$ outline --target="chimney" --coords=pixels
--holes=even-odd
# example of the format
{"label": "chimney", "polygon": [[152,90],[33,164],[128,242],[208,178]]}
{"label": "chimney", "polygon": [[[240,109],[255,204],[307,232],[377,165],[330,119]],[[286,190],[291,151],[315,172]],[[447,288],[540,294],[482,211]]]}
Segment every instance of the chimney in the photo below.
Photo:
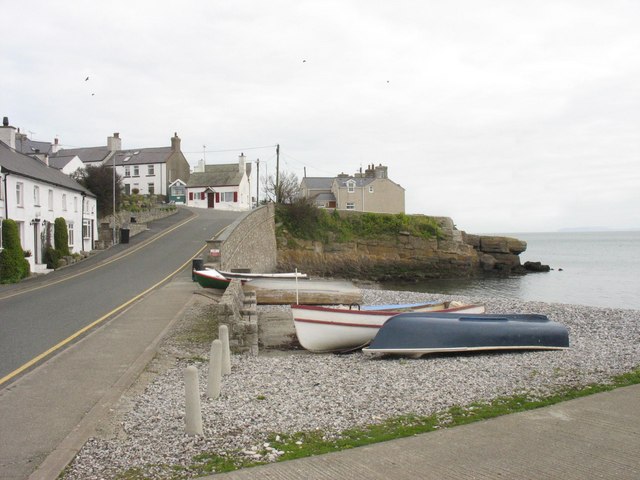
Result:
{"label": "chimney", "polygon": [[46,152],[44,155],[44,159],[43,160],[45,164],[45,165],[49,166],[49,156]]}
{"label": "chimney", "polygon": [[206,172],[205,161],[204,159],[200,159],[198,162],[198,165],[195,171],[198,172]]}
{"label": "chimney", "polygon": [[59,140],[58,138],[54,138],[54,142],[51,148],[51,152],[54,154],[58,152],[61,148],[60,143],[59,145]]}
{"label": "chimney", "polygon": [[15,150],[16,144],[16,129],[9,125],[8,117],[3,117],[2,127],[0,127],[0,140],[6,144],[11,148]]}
{"label": "chimney", "polygon": [[382,165],[383,164],[379,164],[379,166],[375,167],[375,177],[381,179],[386,179],[388,176],[387,171],[387,167]]}
{"label": "chimney", "polygon": [[178,137],[177,132],[174,132],[174,136],[171,139],[171,150],[174,151],[180,151],[181,145],[181,139]]}
{"label": "chimney", "polygon": [[114,152],[122,149],[121,140],[118,132],[114,132],[113,136],[107,138],[107,147],[110,152]]}
{"label": "chimney", "polygon": [[246,169],[246,166],[245,157],[243,153],[241,153],[239,157],[239,171],[240,173],[244,173]]}

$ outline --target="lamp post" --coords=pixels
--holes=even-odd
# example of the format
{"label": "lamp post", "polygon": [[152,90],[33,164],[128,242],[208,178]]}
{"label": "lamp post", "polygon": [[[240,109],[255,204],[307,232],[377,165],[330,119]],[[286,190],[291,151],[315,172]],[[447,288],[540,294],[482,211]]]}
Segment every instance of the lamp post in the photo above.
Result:
{"label": "lamp post", "polygon": [[115,197],[116,189],[116,157],[117,153],[114,151],[113,160],[113,188],[112,192],[113,210],[113,224],[112,241],[112,245],[116,245],[116,195]]}

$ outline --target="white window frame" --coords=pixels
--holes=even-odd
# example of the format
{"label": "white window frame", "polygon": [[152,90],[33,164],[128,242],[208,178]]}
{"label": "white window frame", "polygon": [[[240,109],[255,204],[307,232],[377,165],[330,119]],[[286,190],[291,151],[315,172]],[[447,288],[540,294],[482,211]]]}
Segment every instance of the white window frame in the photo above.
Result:
{"label": "white window frame", "polygon": [[347,202],[346,205],[346,210],[355,210],[355,203],[353,202]]}
{"label": "white window frame", "polygon": [[69,222],[67,223],[68,233],[68,245],[73,247],[74,243],[74,224],[73,222]]}
{"label": "white window frame", "polygon": [[220,201],[223,202],[229,203],[233,203],[234,199],[234,192],[221,192],[220,195]]}
{"label": "white window frame", "polygon": [[76,196],[73,197],[74,208],[74,212],[77,213],[78,213],[78,197]]}
{"label": "white window frame", "polygon": [[24,183],[22,182],[17,182],[16,185],[16,206],[20,208],[24,208]]}
{"label": "white window frame", "polygon": [[139,177],[139,166],[135,165],[133,167],[133,177]]}
{"label": "white window frame", "polygon": [[148,184],[148,193],[151,195],[155,194],[155,183],[151,182],[149,183]]}
{"label": "white window frame", "polygon": [[49,189],[48,192],[48,209],[49,211],[53,211],[54,209],[54,194],[53,189]]}
{"label": "white window frame", "polygon": [[67,198],[66,193],[63,193],[61,199],[62,197],[62,211],[67,211]]}
{"label": "white window frame", "polygon": [[83,239],[90,239],[91,237],[91,221],[88,219],[84,219],[83,222],[83,226],[82,231]]}
{"label": "white window frame", "polygon": [[130,176],[130,165],[129,167],[128,165],[124,167],[124,174],[125,178],[131,177]]}
{"label": "white window frame", "polygon": [[147,172],[147,176],[155,176],[154,169],[154,165],[148,165],[147,167],[148,171]]}
{"label": "white window frame", "polygon": [[33,194],[34,206],[40,206],[40,192],[39,187],[38,185],[34,185],[33,190]]}
{"label": "white window frame", "polygon": [[354,193],[355,191],[355,182],[351,180],[347,182],[347,192],[350,193]]}

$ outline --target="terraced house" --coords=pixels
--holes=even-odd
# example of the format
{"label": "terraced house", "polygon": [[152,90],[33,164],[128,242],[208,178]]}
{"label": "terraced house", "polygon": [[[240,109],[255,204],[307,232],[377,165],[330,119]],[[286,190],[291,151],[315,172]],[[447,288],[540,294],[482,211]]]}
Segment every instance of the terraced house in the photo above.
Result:
{"label": "terraced house", "polygon": [[47,246],[53,244],[54,223],[56,218],[61,217],[65,219],[68,231],[69,248],[73,252],[88,251],[93,249],[94,241],[97,237],[97,210],[96,199],[93,194],[60,170],[49,165],[46,158],[40,158],[35,151],[33,156],[21,153],[16,142],[16,128],[10,126],[6,116],[0,129],[0,223],[5,219],[12,219],[17,223],[21,246],[26,253],[32,272],[45,271],[47,266],[44,260],[44,253]]}
{"label": "terraced house", "polygon": [[340,210],[348,210],[377,213],[405,213],[405,189],[388,178],[388,167],[381,165],[369,165],[365,171],[361,171],[353,175],[342,173],[335,177],[306,177],[302,179],[300,187],[300,196],[311,199],[318,208],[334,208]]}
{"label": "terraced house", "polygon": [[127,149],[122,149],[122,140],[117,132],[107,138],[107,146],[90,147],[71,149],[62,149],[52,155],[52,162],[59,157],[78,156],[85,165],[115,165],[116,173],[121,176],[125,194],[137,193],[145,195],[168,195],[172,184],[177,180],[188,181],[190,174],[190,167],[181,149],[181,141],[176,132],[170,140],[170,146]]}

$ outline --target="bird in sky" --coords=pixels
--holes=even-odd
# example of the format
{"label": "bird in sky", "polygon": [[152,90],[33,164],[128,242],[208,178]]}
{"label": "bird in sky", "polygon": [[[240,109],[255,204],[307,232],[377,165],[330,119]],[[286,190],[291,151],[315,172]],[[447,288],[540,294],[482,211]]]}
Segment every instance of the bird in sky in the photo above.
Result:
{"label": "bird in sky", "polygon": [[89,80],[89,76],[88,75],[85,79],[85,81],[88,81]]}

